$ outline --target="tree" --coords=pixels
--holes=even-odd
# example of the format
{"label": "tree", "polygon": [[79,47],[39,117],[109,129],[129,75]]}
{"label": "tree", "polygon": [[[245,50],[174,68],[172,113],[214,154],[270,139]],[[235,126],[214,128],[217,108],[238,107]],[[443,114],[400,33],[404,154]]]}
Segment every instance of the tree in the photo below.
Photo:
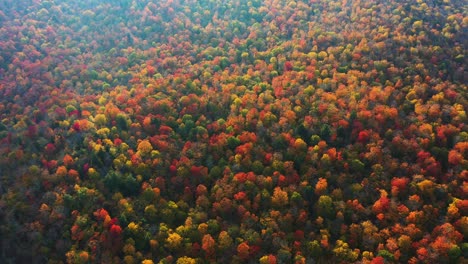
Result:
{"label": "tree", "polygon": [[230,236],[228,232],[223,230],[223,231],[220,232],[218,238],[218,248],[222,251],[224,251],[228,249],[232,246],[233,240]]}
{"label": "tree", "polygon": [[317,259],[322,255],[322,249],[319,241],[318,240],[314,240],[307,243],[307,251],[310,255],[312,258]]}
{"label": "tree", "polygon": [[280,208],[287,205],[289,202],[289,200],[287,192],[282,190],[280,187],[276,187],[274,190],[273,195],[271,199],[272,205],[277,207]]}
{"label": "tree", "polygon": [[238,255],[241,259],[246,260],[249,258],[250,252],[249,254],[250,246],[246,243],[248,242],[243,242],[238,245],[237,250]]}
{"label": "tree", "polygon": [[149,141],[150,140],[142,140],[138,145],[137,149],[141,156],[144,157],[148,156],[151,152],[154,149]]}
{"label": "tree", "polygon": [[327,185],[327,180],[324,178],[319,178],[319,179],[316,185],[315,190],[315,194],[318,195],[322,195],[326,193],[328,184]]}
{"label": "tree", "polygon": [[215,249],[216,244],[215,241],[210,234],[205,234],[202,239],[202,248],[204,251],[207,257],[208,258],[210,259],[214,257],[216,248]]}
{"label": "tree", "polygon": [[273,255],[264,255],[266,256],[262,256],[259,260],[260,264],[276,264],[277,262],[276,257]]}
{"label": "tree", "polygon": [[176,264],[195,264],[197,263],[196,259],[194,259],[189,257],[183,256],[185,257],[181,257],[177,259]]}
{"label": "tree", "polygon": [[169,249],[173,251],[177,251],[180,247],[182,243],[182,237],[177,233],[170,233],[166,240],[166,245]]}
{"label": "tree", "polygon": [[340,260],[348,262],[355,262],[359,255],[359,253],[350,249],[348,243],[345,242],[341,240],[337,240],[336,243],[335,247],[333,250],[334,255]]}
{"label": "tree", "polygon": [[333,201],[331,197],[327,195],[321,195],[318,200],[316,206],[317,214],[327,219],[329,219],[334,218],[335,214],[335,211],[333,205]]}

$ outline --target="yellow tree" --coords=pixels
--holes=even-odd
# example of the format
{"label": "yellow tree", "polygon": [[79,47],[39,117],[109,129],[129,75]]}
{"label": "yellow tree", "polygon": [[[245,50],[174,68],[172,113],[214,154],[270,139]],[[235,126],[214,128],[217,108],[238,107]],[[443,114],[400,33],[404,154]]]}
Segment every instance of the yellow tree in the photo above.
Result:
{"label": "yellow tree", "polygon": [[276,207],[281,207],[286,206],[289,202],[289,200],[287,192],[282,190],[280,187],[276,187],[274,190],[273,195],[271,199],[272,205]]}

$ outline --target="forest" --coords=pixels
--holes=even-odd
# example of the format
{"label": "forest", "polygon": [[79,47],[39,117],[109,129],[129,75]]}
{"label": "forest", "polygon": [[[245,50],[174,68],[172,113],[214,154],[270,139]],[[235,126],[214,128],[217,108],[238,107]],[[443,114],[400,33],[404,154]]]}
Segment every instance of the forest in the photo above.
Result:
{"label": "forest", "polygon": [[286,263],[466,263],[468,259],[468,96],[467,87],[468,7],[465,1],[449,0],[139,0],[1,0],[0,5],[0,258],[3,263],[119,263],[166,264],[243,263],[277,264]]}

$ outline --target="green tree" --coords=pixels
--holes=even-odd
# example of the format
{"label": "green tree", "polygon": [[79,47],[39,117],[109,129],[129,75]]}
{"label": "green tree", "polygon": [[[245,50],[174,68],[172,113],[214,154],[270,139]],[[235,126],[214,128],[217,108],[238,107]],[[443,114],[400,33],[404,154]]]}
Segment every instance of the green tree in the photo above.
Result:
{"label": "green tree", "polygon": [[327,219],[328,218],[329,219],[334,218],[335,214],[335,211],[333,205],[333,201],[331,197],[327,195],[323,195],[319,197],[319,198],[316,205],[316,208],[318,215],[323,217]]}

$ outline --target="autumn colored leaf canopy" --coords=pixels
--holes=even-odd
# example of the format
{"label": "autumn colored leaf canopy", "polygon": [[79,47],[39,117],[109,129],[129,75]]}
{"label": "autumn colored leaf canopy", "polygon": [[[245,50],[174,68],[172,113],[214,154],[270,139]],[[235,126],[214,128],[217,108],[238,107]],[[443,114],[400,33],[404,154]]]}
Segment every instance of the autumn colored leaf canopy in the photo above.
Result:
{"label": "autumn colored leaf canopy", "polygon": [[467,261],[468,209],[468,87],[467,54],[468,11],[464,1],[448,0],[284,0],[177,0],[163,1],[141,0],[1,0],[0,7],[0,259],[4,263],[279,263],[463,263]]}

